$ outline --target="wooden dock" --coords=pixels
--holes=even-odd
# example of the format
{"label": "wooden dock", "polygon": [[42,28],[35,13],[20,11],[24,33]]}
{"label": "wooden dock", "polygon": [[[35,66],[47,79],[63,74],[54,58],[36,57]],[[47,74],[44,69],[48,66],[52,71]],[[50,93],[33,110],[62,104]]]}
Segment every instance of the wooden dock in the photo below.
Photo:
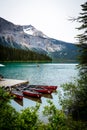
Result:
{"label": "wooden dock", "polygon": [[2,78],[2,80],[0,80],[0,87],[3,87],[1,86],[5,87],[9,86],[10,87],[14,87],[24,84],[28,84],[30,82],[26,80],[20,80],[12,79],[8,79]]}

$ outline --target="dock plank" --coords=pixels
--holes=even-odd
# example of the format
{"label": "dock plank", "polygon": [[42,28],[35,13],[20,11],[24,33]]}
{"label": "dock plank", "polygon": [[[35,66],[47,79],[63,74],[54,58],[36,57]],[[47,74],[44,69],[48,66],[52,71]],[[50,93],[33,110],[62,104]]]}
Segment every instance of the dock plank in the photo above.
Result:
{"label": "dock plank", "polygon": [[2,78],[4,79],[0,80],[0,87],[5,86],[3,87],[11,86],[9,87],[14,87],[18,85],[25,84],[29,83],[29,81],[25,80],[20,80],[12,79],[8,79]]}

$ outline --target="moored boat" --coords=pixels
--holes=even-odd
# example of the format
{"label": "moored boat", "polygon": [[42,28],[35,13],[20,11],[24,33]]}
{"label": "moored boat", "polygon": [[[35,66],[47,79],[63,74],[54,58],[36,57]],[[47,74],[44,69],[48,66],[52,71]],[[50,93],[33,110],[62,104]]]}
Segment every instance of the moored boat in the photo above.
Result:
{"label": "moored boat", "polygon": [[32,87],[28,89],[30,89],[36,91],[40,93],[50,94],[54,91],[42,88]]}
{"label": "moored boat", "polygon": [[42,88],[52,90],[56,90],[57,88],[57,86],[53,86],[43,85],[30,85],[27,87],[32,88]]}
{"label": "moored boat", "polygon": [[13,91],[10,91],[10,95],[16,97],[14,98],[21,99],[22,101],[23,97],[23,93],[15,90],[11,90]]}
{"label": "moored boat", "polygon": [[56,90],[57,88],[57,86],[49,86],[41,85],[36,86],[39,88],[43,88],[51,90]]}
{"label": "moored boat", "polygon": [[33,90],[28,90],[30,89],[26,90],[22,90],[24,95],[30,96],[31,97],[35,97],[39,98],[43,95],[42,94],[37,92]]}

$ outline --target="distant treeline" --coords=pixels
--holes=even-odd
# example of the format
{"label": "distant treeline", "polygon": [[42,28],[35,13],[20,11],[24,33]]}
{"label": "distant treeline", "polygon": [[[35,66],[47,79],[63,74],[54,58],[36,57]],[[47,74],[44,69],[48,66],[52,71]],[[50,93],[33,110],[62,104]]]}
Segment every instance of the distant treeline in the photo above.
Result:
{"label": "distant treeline", "polygon": [[40,54],[29,50],[25,50],[13,48],[7,47],[0,45],[0,61],[51,61],[52,59],[50,57],[45,54]]}

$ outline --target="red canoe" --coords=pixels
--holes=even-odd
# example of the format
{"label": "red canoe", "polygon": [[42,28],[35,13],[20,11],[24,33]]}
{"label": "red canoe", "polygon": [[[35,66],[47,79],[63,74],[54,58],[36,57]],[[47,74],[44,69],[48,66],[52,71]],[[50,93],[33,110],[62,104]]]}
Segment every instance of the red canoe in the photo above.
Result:
{"label": "red canoe", "polygon": [[56,90],[57,88],[57,86],[53,86],[43,85],[29,85],[28,88],[42,88],[52,90]]}
{"label": "red canoe", "polygon": [[41,85],[36,86],[39,88],[43,88],[51,90],[56,90],[57,88],[57,86],[49,86]]}
{"label": "red canoe", "polygon": [[12,90],[10,93],[11,95],[18,99],[21,99],[22,101],[23,97],[23,93],[21,92],[15,91],[17,90]]}
{"label": "red canoe", "polygon": [[23,90],[23,94],[31,97],[36,97],[40,98],[42,95],[42,94],[32,90]]}
{"label": "red canoe", "polygon": [[32,87],[29,89],[36,91],[40,93],[50,94],[54,91],[46,89],[42,88],[40,88],[34,87],[36,88]]}

